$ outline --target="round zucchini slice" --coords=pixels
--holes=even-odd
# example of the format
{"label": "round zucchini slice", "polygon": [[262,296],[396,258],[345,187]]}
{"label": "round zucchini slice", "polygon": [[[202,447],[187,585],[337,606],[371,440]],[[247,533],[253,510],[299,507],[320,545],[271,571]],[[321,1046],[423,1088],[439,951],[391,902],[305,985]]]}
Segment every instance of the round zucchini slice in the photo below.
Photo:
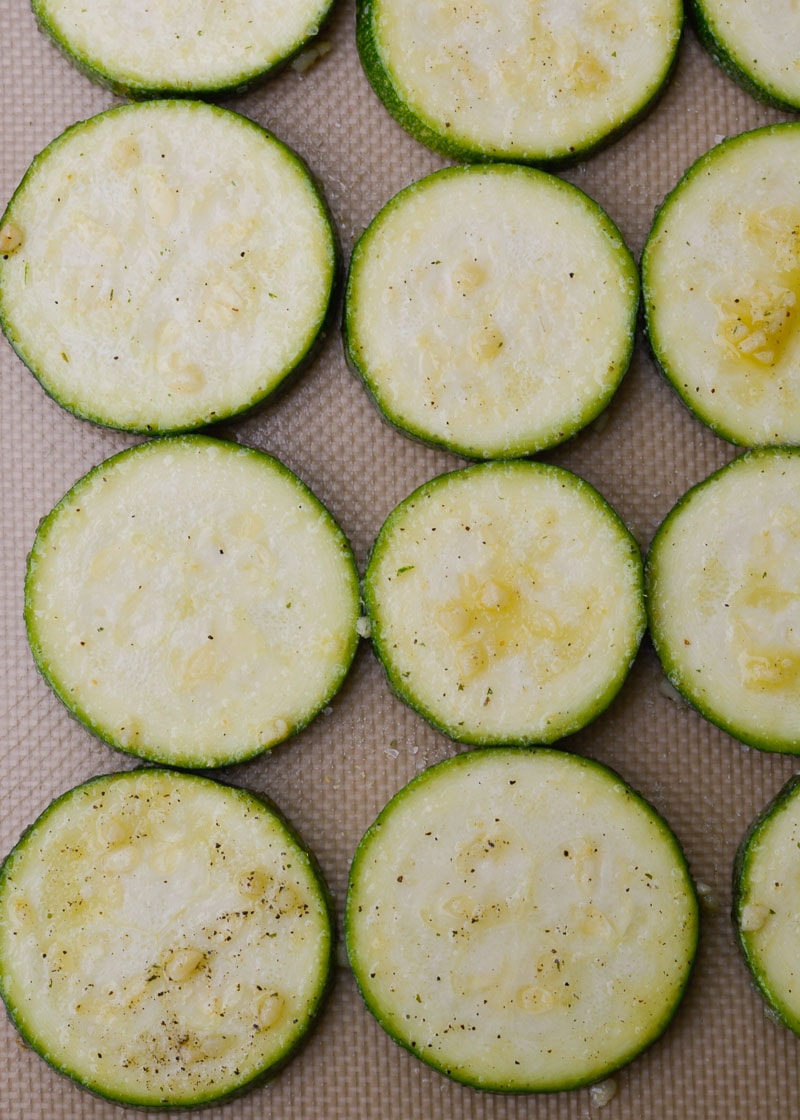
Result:
{"label": "round zucchini slice", "polygon": [[249,793],[197,775],[148,768],[94,778],[59,797],[25,833],[0,868],[0,993],[21,1036],[45,1061],[90,1091],[123,1104],[147,1107],[198,1107],[239,1093],[272,1076],[293,1054],[315,1021],[327,990],[331,970],[332,922],[328,893],[316,862],[275,808]]}
{"label": "round zucchini slice", "polygon": [[665,376],[694,415],[723,438],[745,447],[800,443],[800,184],[796,171],[800,155],[800,124],[791,122],[750,131],[720,143],[695,162],[660,207],[642,254],[642,279],[647,329],[653,353]]}
{"label": "round zucchini slice", "polygon": [[508,159],[557,167],[584,158],[621,135],[649,110],[671,75],[682,31],[683,7],[679,0],[619,0],[612,4],[587,4],[582,0],[468,0],[357,0],[357,43],[364,72],[389,113],[416,139],[448,156],[462,160]]}
{"label": "round zucchini slice", "polygon": [[108,744],[139,757],[185,767],[211,767],[241,761],[275,745],[304,727],[330,700],[342,684],[355,654],[360,606],[358,575],[349,542],[328,511],[289,469],[265,453],[197,434],[144,442],[105,461],[81,478],[40,524],[29,558],[25,586],[25,620],[34,661],[54,691],[77,718]]}
{"label": "round zucchini slice", "polygon": [[196,0],[179,4],[156,4],[144,6],[128,0],[32,0],[32,9],[41,28],[84,75],[124,96],[136,98],[174,94],[210,95],[242,91],[272,73],[309,43],[317,34],[331,7],[331,0],[295,0],[290,4],[277,0],[241,0],[234,4],[206,4]]}
{"label": "round zucchini slice", "polygon": [[370,553],[362,589],[374,647],[396,694],[451,739],[475,745],[515,745],[552,742],[583,727],[606,708],[621,687],[635,658],[645,627],[642,558],[634,538],[604,498],[583,479],[559,467],[526,460],[477,464],[440,476],[418,488],[389,514]]}
{"label": "round zucchini slice", "polygon": [[385,418],[406,433],[472,459],[509,458],[546,449],[572,436],[606,408],[631,360],[638,304],[639,272],[618,230],[600,207],[577,188],[546,172],[509,164],[452,168],[436,172],[404,189],[381,210],[354,248],[346,289],[345,330],[347,354]]}
{"label": "round zucchini slice", "polygon": [[456,1080],[484,1090],[523,1092],[567,1090],[598,1081],[634,1058],[663,1033],[679,1005],[693,966],[698,936],[698,899],[677,839],[655,809],[606,766],[560,750],[536,747],[469,750],[423,772],[392,798],[359,843],[351,868],[345,922],[349,960],[366,1005],[389,1035],[422,1060]]}
{"label": "round zucchini slice", "polygon": [[0,222],[0,324],[15,350],[50,395],[76,415],[111,427],[145,433],[166,433],[191,429],[234,416],[262,402],[281,386],[312,349],[326,321],[336,270],[336,249],[330,219],[320,194],[299,158],[264,129],[237,113],[196,101],[152,101],[120,106],[69,128],[34,159]]}
{"label": "round zucchini slice", "polygon": [[739,944],[756,987],[778,1019],[796,1033],[800,1034],[800,971],[798,967],[798,943],[797,916],[800,903],[798,888],[800,881],[800,776],[794,775],[748,829],[740,845],[735,863],[733,889],[733,916]]}
{"label": "round zucchini slice", "polygon": [[769,752],[800,753],[800,456],[800,450],[772,448],[745,453],[688,491],[665,518],[653,539],[647,561],[647,601],[652,641],[671,684],[705,717],[742,742]]}
{"label": "round zucchini slice", "polygon": [[700,39],[719,66],[744,89],[761,101],[774,107],[791,111],[800,111],[800,70],[797,59],[797,45],[800,40],[800,10],[792,0],[771,0],[768,5],[759,5],[755,8],[746,0],[691,0],[691,10]]}

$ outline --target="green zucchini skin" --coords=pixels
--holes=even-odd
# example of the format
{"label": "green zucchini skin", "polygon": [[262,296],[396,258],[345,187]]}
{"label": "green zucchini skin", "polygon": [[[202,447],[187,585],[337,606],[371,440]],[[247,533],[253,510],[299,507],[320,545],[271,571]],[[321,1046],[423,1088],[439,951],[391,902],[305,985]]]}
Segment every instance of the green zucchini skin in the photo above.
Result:
{"label": "green zucchini skin", "polygon": [[[617,121],[578,137],[571,137],[562,141],[529,146],[500,139],[493,142],[479,142],[459,135],[449,122],[410,105],[406,95],[379,47],[377,27],[382,0],[356,0],[356,42],[363,69],[376,94],[394,120],[419,142],[450,159],[468,162],[499,161],[507,160],[535,165],[552,170],[564,169],[590,157],[614,143],[652,111],[669,83],[675,67],[684,18],[682,4],[665,5],[665,19],[669,22],[660,72],[650,84],[650,88],[633,110],[629,106],[621,112]],[[443,12],[449,6],[441,5]]]}
{"label": "green zucchini skin", "polygon": [[[392,797],[360,839],[351,864],[345,914],[345,940],[354,976],[367,1009],[395,1042],[445,1076],[476,1089],[503,1094],[554,1093],[593,1084],[628,1064],[664,1034],[682,1000],[693,971],[700,925],[697,896],[683,850],[663,817],[615,772],[599,762],[548,747],[489,748],[464,751],[422,771]],[[667,943],[663,972],[637,1003],[650,1024],[631,1024],[629,1036],[606,1048],[605,1023],[623,1022],[628,1014],[604,983],[631,946],[623,931],[617,943],[601,916],[612,900],[598,891],[589,904],[589,944],[581,953],[581,883],[591,892],[582,859],[596,860],[594,882],[613,880],[623,899],[632,899],[633,880],[657,849],[663,859],[652,880],[670,894],[653,947]],[[601,1023],[592,1023],[594,983],[603,987]],[[593,812],[601,813],[603,840],[595,843]],[[628,866],[618,879],[610,869],[617,855]],[[629,960],[622,970],[633,977],[637,967]],[[646,822],[647,839],[632,825]],[[557,949],[547,940],[557,928]],[[573,917],[557,917],[561,904]],[[638,924],[642,943],[651,942]]]}
{"label": "green zucchini skin", "polygon": [[[301,156],[266,129],[238,112],[194,99],[167,98],[120,105],[70,126],[34,158],[0,219],[0,326],[8,342],[50,398],[77,417],[97,425],[141,435],[163,435],[192,431],[252,412],[295,382],[315,358],[333,321],[333,303],[342,275],[341,247],[324,193]],[[296,225],[294,246],[286,246],[286,229]],[[305,261],[302,279],[291,261]]]}
{"label": "green zucchini skin", "polygon": [[744,744],[766,752],[800,754],[795,683],[799,655],[789,619],[797,569],[792,518],[800,476],[800,449],[775,447],[745,451],[687,491],[670,510],[653,536],[644,567],[649,634],[669,682],[705,719]]}
{"label": "green zucchini skin", "polygon": [[[736,851],[732,880],[733,896],[731,918],[738,946],[754,987],[778,1021],[794,1033],[800,1036],[800,1009],[796,996],[796,976],[791,967],[794,954],[786,955],[782,968],[768,958],[769,945],[759,940],[759,931],[779,926],[772,937],[784,937],[791,928],[798,906],[796,894],[787,880],[786,872],[798,871],[797,851],[800,846],[798,803],[800,796],[800,774],[791,776],[774,797],[756,816],[744,833]],[[772,873],[767,870],[767,882],[762,871],[760,884],[754,885],[753,876],[760,861],[773,869]],[[781,830],[782,818],[789,823],[789,832],[776,837],[770,834]]]}
{"label": "green zucchini skin", "polygon": [[[191,769],[220,767],[251,758],[303,730],[336,695],[349,673],[359,642],[360,595],[358,573],[350,541],[324,505],[288,467],[267,453],[205,435],[190,434],[146,441],[113,455],[83,476],[41,522],[27,561],[24,608],[27,635],[34,662],[51,690],[84,727],[115,750],[154,762]],[[176,504],[170,516],[165,486]],[[116,489],[116,504],[106,497]]]}
{"label": "green zucchini skin", "polygon": [[[236,1099],[273,1080],[302,1049],[316,1025],[330,992],[336,931],[332,897],[318,860],[277,805],[264,795],[205,776],[157,766],[98,775],[59,795],[26,829],[0,865],[0,994],[9,1019],[24,1040],[47,1065],[93,1096],[150,1112],[199,1110]],[[269,1009],[256,1007],[260,994],[241,949],[231,949],[233,977],[255,1002],[243,1019],[262,1020],[260,1027],[253,1023],[255,1061],[244,1051],[237,1056],[244,1069],[206,1069],[186,1076],[187,1057],[181,1074],[176,1072],[182,1046],[197,1048],[196,1066],[215,1066],[218,1035],[184,1007],[153,1033],[152,1052],[136,1056],[136,1046],[148,1046],[146,1028],[126,1039],[120,1024],[106,1029],[97,1020],[115,1015],[126,990],[134,991],[142,964],[124,932],[112,937],[103,925],[103,910],[90,906],[87,922],[98,921],[97,932],[116,959],[115,992],[99,996],[87,971],[85,997],[97,1004],[94,1014],[64,1005],[50,1024],[48,1018],[70,992],[58,975],[65,970],[56,957],[48,989],[61,989],[45,1009],[32,977],[29,983],[17,975],[19,933],[24,929],[42,944],[42,958],[55,957],[58,943],[79,954],[84,927],[75,922],[75,900],[64,902],[80,870],[84,883],[95,882],[92,873],[128,907],[133,900],[149,948],[160,948],[163,960],[147,964],[159,987],[203,986],[203,973],[226,963],[210,963],[224,954],[224,948],[202,950],[204,959],[193,968],[179,933],[182,920],[189,940],[212,946],[216,935],[208,927],[210,916],[201,889],[174,920],[171,935],[155,929],[149,907],[162,914],[175,910],[170,902],[144,894],[139,863],[110,876],[90,863],[92,852],[119,858],[149,843],[145,815],[152,804],[153,849],[163,861],[183,842],[187,862],[169,872],[172,893],[180,894],[187,866],[197,873],[197,849],[221,847],[235,835],[248,843],[258,829],[266,868],[277,847],[304,894],[305,918],[287,917],[299,939],[309,936],[308,972],[289,1001],[297,1016],[272,1050],[262,1039],[284,1014],[270,1024]],[[262,869],[247,870],[245,887],[239,888],[222,862],[209,877],[208,890],[247,892],[250,945],[261,967],[269,957],[259,939],[269,945],[277,902],[260,898]],[[120,1052],[120,1066],[96,1064],[91,1053],[81,1055],[82,1031]],[[31,864],[38,886],[37,903],[53,907],[39,933],[26,898],[26,875]],[[73,866],[61,873],[46,850],[56,835],[71,837]],[[143,995],[131,997],[131,1032],[151,991],[148,975]],[[85,850],[79,851],[74,827],[68,832],[70,813],[85,821]],[[188,822],[180,801],[190,803],[196,798],[199,818]],[[141,831],[124,834],[130,820],[138,820]],[[64,1021],[77,1049],[62,1039]],[[239,849],[231,863],[240,865],[245,854]],[[168,842],[159,834],[162,827],[172,828]],[[235,930],[221,942],[236,945]],[[239,1010],[229,1038],[242,1022]],[[161,1004],[164,1019],[168,1020],[167,1004]],[[213,919],[224,925],[228,914]],[[153,996],[157,1004],[169,992]],[[234,831],[224,832],[229,819]]]}
{"label": "green zucchini skin", "polygon": [[[756,100],[778,110],[795,113],[800,112],[800,90],[791,88],[790,82],[778,75],[770,75],[768,65],[766,70],[759,64],[747,58],[739,47],[730,38],[730,30],[722,26],[711,2],[707,0],[689,0],[688,8],[693,26],[702,44],[717,66],[741,88]],[[794,15],[787,14],[788,24],[784,27],[774,27],[776,39],[795,41],[800,33],[800,21],[795,10]],[[768,17],[761,17],[761,27],[771,22]],[[763,44],[761,50],[769,49]]]}
{"label": "green zucchini skin", "polygon": [[343,331],[346,358],[382,417],[394,428],[428,446],[441,447],[468,459],[508,459],[529,455],[569,440],[606,409],[631,363],[639,302],[639,276],[634,259],[610,216],[582,190],[547,172],[516,163],[461,165],[439,170],[402,189],[377,213],[354,247],[346,279]]}
{"label": "green zucchini skin", "polygon": [[[554,742],[586,726],[605,711],[624,685],[646,628],[642,558],[639,546],[615,510],[587,481],[565,469],[529,459],[477,463],[441,475],[418,487],[388,515],[373,544],[361,585],[373,648],[393,692],[436,729],[456,742],[477,746],[522,746]],[[582,562],[590,555],[594,556],[590,572]]]}
{"label": "green zucchini skin", "polygon": [[[306,27],[300,28],[292,42],[287,42],[278,52],[270,51],[254,64],[250,62],[231,63],[214,78],[210,78],[200,58],[194,69],[181,78],[167,75],[160,76],[152,62],[137,72],[119,62],[107,48],[104,52],[98,43],[92,48],[75,39],[69,27],[62,21],[50,0],[31,0],[31,7],[39,29],[78,72],[94,83],[132,101],[177,97],[205,99],[237,96],[250,91],[278,75],[322,33],[331,16],[333,0],[320,4],[315,17]],[[207,31],[201,24],[193,28],[187,25],[184,41],[194,35],[202,38]],[[85,9],[91,21],[102,21],[103,16]]]}

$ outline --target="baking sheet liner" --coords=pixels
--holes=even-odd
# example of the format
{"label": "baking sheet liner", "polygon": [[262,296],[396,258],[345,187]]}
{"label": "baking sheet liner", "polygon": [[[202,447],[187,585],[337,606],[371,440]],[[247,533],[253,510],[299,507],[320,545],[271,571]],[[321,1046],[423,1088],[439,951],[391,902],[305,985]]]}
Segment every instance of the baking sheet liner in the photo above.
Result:
{"label": "baking sheet liner", "polygon": [[[729,916],[731,867],[736,847],[747,824],[797,767],[794,758],[749,751],[667,695],[654,653],[646,639],[627,683],[607,714],[561,745],[614,767],[664,814],[682,843],[695,878],[708,888],[698,962],[684,1002],[663,1039],[614,1078],[614,1096],[604,1107],[590,1090],[535,1096],[488,1094],[461,1087],[428,1068],[388,1039],[362,1005],[342,951],[330,1000],[307,1046],[275,1081],[237,1101],[205,1111],[211,1118],[272,1117],[287,1120],[589,1120],[739,1120],[800,1116],[800,1041],[768,1017],[737,952]],[[0,344],[2,462],[0,756],[0,853],[4,855],[54,796],[95,774],[137,765],[88,736],[68,715],[36,674],[21,622],[24,564],[38,521],[84,471],[135,440],[74,419],[48,398],[3,340]],[[364,643],[345,688],[328,710],[292,742],[220,776],[272,796],[318,855],[341,917],[350,858],[361,835],[388,798],[420,769],[459,750],[391,696],[370,648]],[[339,332],[333,328],[311,368],[286,395],[219,433],[281,457],[328,505],[352,541],[361,570],[383,517],[415,486],[462,461],[408,440],[382,422],[345,364]],[[447,162],[408,137],[388,116],[364,79],[354,46],[354,0],[340,0],[321,37],[332,49],[304,74],[291,68],[253,92],[221,102],[261,123],[298,151],[320,182],[335,219],[345,261],[359,232],[395,191]],[[677,497],[736,453],[692,418],[658,375],[640,333],[631,369],[604,417],[569,443],[540,457],[581,473],[610,500],[644,547]],[[725,136],[790,117],[756,103],[721,73],[687,26],[671,84],[651,114],[610,149],[563,173],[605,207],[638,258],[656,206],[694,159]],[[5,205],[35,154],[69,125],[112,106],[119,100],[78,73],[38,31],[26,0],[0,0],[1,53],[0,204]],[[44,1065],[4,1019],[0,1023],[0,1116],[4,1120],[118,1117],[135,1113],[90,1096]]]}

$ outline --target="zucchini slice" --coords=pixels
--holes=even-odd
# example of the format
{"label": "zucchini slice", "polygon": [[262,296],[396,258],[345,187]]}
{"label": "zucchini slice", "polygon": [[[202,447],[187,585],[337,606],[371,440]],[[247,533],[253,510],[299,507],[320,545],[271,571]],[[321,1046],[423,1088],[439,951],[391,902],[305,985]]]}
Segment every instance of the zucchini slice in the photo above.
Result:
{"label": "zucchini slice", "polygon": [[584,480],[564,469],[532,460],[480,463],[438,477],[421,486],[399,504],[386,519],[371,550],[362,588],[374,649],[396,694],[431,723],[454,740],[475,745],[514,745],[551,742],[580,729],[601,713],[621,688],[637,652],[645,627],[642,558],[633,536],[603,497]]}
{"label": "zucchini slice", "polygon": [[29,557],[25,585],[25,620],[33,657],[42,674],[70,711],[101,739],[119,749],[142,758],[187,767],[213,767],[246,759],[284,740],[305,726],[330,700],[344,681],[357,648],[360,607],[358,575],[350,545],[329,512],[288,468],[265,453],[197,434],[145,442],[111,457],[80,479],[41,523]]}
{"label": "zucchini slice", "polygon": [[596,1082],[630,1061],[663,1033],[679,1005],[691,972],[698,939],[698,909],[695,889],[677,839],[656,810],[605,765],[549,748],[488,748],[465,752],[425,770],[393,797],[360,841],[351,868],[345,919],[346,942],[352,969],[366,1005],[392,1038],[442,1073],[479,1089],[522,1092],[565,1090]]}
{"label": "zucchini slice", "polygon": [[388,112],[416,139],[443,154],[461,160],[503,159],[554,166],[575,162],[614,140],[648,112],[671,75],[682,31],[683,7],[679,0],[616,0],[612,3],[588,4],[583,0],[403,0],[358,0],[356,35],[361,62],[366,75]]}
{"label": "zucchini slice", "polygon": [[346,353],[384,417],[406,433],[470,458],[509,458],[546,449],[572,436],[606,408],[631,360],[638,303],[638,271],[620,233],[602,209],[579,189],[553,175],[517,164],[445,168],[405,188],[381,210],[357,243],[350,264],[345,303]]}
{"label": "zucchini slice", "polygon": [[800,880],[800,776],[794,775],[751,825],[744,836],[737,852],[733,881],[733,917],[739,944],[756,987],[779,1020],[796,1033],[800,1035],[800,992],[797,944],[798,884]]}
{"label": "zucchini slice", "polygon": [[668,381],[695,416],[723,438],[745,447],[800,443],[800,188],[796,170],[800,156],[800,124],[793,122],[758,128],[722,142],[696,161],[661,205],[645,245],[641,265],[647,330],[654,355]]}
{"label": "zucchini slice", "polygon": [[173,94],[198,96],[239,92],[272,74],[319,33],[333,0],[240,0],[236,3],[208,4],[196,0],[180,3],[143,5],[127,0],[32,0],[32,8],[40,27],[83,74],[120,95],[135,98]]}
{"label": "zucchini slice", "polygon": [[754,5],[745,0],[690,0],[691,11],[700,40],[721,69],[758,100],[777,108],[792,111],[800,111],[800,67],[798,63],[798,43],[800,39],[800,10],[792,0],[770,0],[769,4]]}
{"label": "zucchini slice", "polygon": [[676,504],[660,526],[650,547],[646,568],[648,615],[653,643],[670,682],[701,714],[743,743],[767,751],[800,754],[800,450],[773,448],[744,453],[687,492]]}
{"label": "zucchini slice", "polygon": [[149,768],[97,777],[58,797],[26,832],[0,868],[0,993],[22,1038],[49,1064],[96,1094],[131,1106],[194,1107],[238,1094],[271,1076],[291,1057],[312,1026],[326,993],[331,970],[332,922],[328,892],[315,861],[276,809],[252,794],[197,775]]}
{"label": "zucchini slice", "polygon": [[69,128],[34,159],[0,222],[0,323],[12,345],[52,397],[76,415],[112,427],[139,432],[165,433],[192,429],[239,414],[266,399],[300,366],[319,336],[328,314],[338,255],[329,215],[307,169],[293,152],[258,125],[234,112],[194,101],[153,101],[120,106]]}

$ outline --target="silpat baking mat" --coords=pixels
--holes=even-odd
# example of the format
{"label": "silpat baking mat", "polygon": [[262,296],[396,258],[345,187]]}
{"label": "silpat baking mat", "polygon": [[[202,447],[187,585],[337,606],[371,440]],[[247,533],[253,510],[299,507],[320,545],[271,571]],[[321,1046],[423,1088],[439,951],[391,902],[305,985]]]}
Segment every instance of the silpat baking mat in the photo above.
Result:
{"label": "silpat baking mat", "polygon": [[[209,1109],[209,1117],[337,1118],[341,1120],[466,1118],[576,1120],[602,1115],[604,1120],[729,1120],[800,1115],[800,1055],[796,1038],[769,1018],[750,983],[735,944],[730,918],[732,861],[744,828],[796,769],[794,759],[747,750],[670,696],[648,640],[610,711],[561,745],[614,767],[664,814],[682,843],[695,879],[706,887],[699,957],[685,1000],[663,1038],[614,1078],[609,1101],[587,1090],[536,1096],[505,1096],[466,1089],[430,1069],[389,1040],[363,1006],[341,949],[331,997],[308,1045],[273,1082],[238,1101]],[[0,847],[4,855],[52,798],[92,775],[136,765],[134,760],[114,753],[73,722],[37,675],[26,642],[22,618],[24,562],[39,520],[84,471],[135,440],[73,418],[51,401],[3,341],[2,481],[3,727],[0,743]],[[391,795],[422,769],[460,750],[393,697],[369,647],[363,642],[351,675],[332,705],[297,738],[221,776],[274,798],[318,856],[341,920],[350,858],[362,833]],[[412,442],[383,423],[345,364],[340,334],[333,328],[309,370],[288,393],[218,434],[277,454],[326,502],[353,544],[360,571],[383,518],[415,486],[461,461]],[[359,232],[398,189],[446,163],[404,133],[383,110],[361,71],[355,47],[353,2],[339,2],[321,38],[331,49],[308,70],[290,68],[258,89],[224,102],[265,126],[300,153],[323,186],[346,260]],[[569,443],[540,457],[582,474],[610,500],[645,550],[656,527],[681,493],[733,457],[734,449],[694,420],[658,375],[639,332],[632,366],[605,416]],[[722,74],[687,27],[670,87],[649,116],[608,150],[562,173],[605,207],[638,258],[657,204],[695,158],[723,137],[787,117],[757,103]],[[119,101],[74,70],[37,30],[26,0],[0,0],[2,119],[0,194],[7,201],[34,155],[67,126]],[[6,1120],[123,1116],[123,1109],[94,1098],[48,1068],[4,1021],[1,1029],[0,1115]]]}

